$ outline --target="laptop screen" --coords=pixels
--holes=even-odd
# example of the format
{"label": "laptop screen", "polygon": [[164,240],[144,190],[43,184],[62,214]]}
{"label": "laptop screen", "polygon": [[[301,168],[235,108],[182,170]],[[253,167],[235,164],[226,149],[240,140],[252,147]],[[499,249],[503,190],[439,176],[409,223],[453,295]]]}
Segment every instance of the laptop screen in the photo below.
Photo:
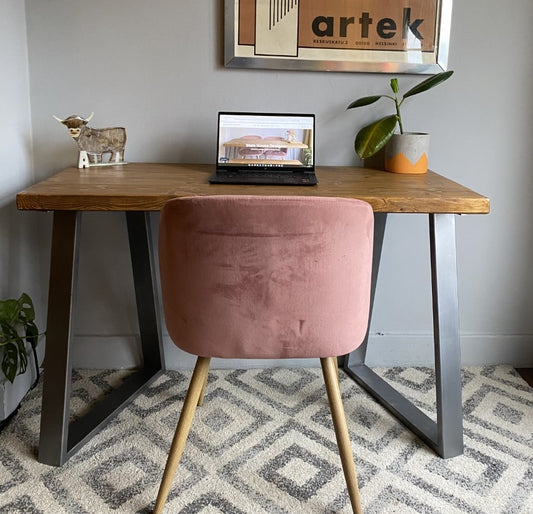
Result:
{"label": "laptop screen", "polygon": [[314,138],[315,118],[313,114],[284,114],[220,112],[218,116],[217,169],[222,170],[236,170],[251,171],[264,170],[287,171],[314,171]]}

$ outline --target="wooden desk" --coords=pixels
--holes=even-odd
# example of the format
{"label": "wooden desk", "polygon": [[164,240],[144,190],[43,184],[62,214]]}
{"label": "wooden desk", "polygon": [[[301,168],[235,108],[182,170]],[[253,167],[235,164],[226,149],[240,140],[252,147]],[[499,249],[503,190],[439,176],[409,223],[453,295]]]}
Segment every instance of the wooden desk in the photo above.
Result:
{"label": "wooden desk", "polygon": [[[174,197],[218,194],[295,195],[333,196],[362,199],[370,203],[375,211],[375,235],[372,298],[373,303],[387,213],[419,213],[429,215],[437,396],[437,423],[430,419],[365,365],[367,340],[354,352],[344,359],[343,369],[388,408],[442,457],[461,455],[463,448],[460,362],[455,239],[455,214],[484,214],[489,212],[489,199],[433,172],[422,175],[398,175],[376,170],[350,167],[318,167],[317,172],[319,184],[311,187],[220,185],[209,184],[207,180],[214,166],[199,164],[153,164],[131,163],[127,165],[87,169],[69,168],[18,194],[17,203],[19,210],[54,210],[47,331],[46,368],[44,378],[39,455],[39,461],[53,465],[61,465],[114,416],[133,397],[158,376],[162,368],[162,352],[158,299],[155,287],[155,264],[148,212],[160,210],[166,201]],[[82,211],[122,211],[126,213],[144,363],[145,367],[80,420],[69,425],[69,412],[71,369],[71,322],[76,283],[79,241],[79,221]]]}

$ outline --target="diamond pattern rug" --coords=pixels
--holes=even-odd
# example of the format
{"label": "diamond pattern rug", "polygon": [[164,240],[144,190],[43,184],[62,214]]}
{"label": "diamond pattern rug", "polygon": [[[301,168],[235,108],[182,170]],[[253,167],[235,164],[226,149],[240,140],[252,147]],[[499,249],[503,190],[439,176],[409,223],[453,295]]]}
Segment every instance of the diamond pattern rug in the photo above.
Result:
{"label": "diamond pattern rug", "polygon": [[[241,513],[246,514],[351,513],[337,450],[320,369],[290,369],[212,370],[204,404],[198,411],[165,511],[169,513]],[[364,513],[397,513],[488,514],[533,513],[533,390],[508,366],[463,369],[465,455],[443,461],[354,383],[341,372],[341,386],[358,472]],[[11,423],[0,434],[0,511],[4,513],[87,514],[151,512],[191,372],[168,371],[154,383],[60,469],[36,462],[40,416],[40,385],[30,393]],[[429,415],[434,416],[434,372],[428,368],[395,368],[378,371]],[[121,380],[121,372],[99,371],[76,371],[74,375],[72,409],[75,416]]]}

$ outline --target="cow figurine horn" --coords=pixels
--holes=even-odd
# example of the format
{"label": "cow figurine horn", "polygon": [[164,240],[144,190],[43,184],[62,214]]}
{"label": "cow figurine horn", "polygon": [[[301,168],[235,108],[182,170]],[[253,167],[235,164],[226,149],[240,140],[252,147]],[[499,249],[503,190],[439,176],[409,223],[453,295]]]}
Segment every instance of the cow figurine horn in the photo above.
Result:
{"label": "cow figurine horn", "polygon": [[[78,116],[74,117],[76,118],[85,122],[86,123],[87,123],[91,120],[94,115],[94,112],[93,112],[86,118],[85,119],[79,116]],[[67,120],[65,119],[61,119],[54,115],[53,114],[53,118],[57,120],[58,122],[63,123]],[[66,119],[68,119],[71,118],[69,119],[75,118],[72,116]]]}

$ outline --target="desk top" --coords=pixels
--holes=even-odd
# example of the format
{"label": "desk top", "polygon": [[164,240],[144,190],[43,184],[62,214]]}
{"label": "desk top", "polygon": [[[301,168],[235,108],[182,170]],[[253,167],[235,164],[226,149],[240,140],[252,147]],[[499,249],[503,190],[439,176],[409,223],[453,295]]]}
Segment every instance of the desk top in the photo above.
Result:
{"label": "desk top", "polygon": [[319,184],[315,186],[266,186],[209,184],[208,179],[215,166],[206,164],[176,164],[131,163],[124,165],[79,169],[75,167],[68,168],[47,179],[28,188],[17,195],[17,207],[22,210],[135,211],[159,211],[166,201],[175,197],[230,194],[235,195],[292,195],[358,198],[371,204],[375,212],[400,213],[436,213],[485,214],[489,212],[489,199],[459,184],[430,171],[426,174],[416,175],[397,174],[379,170],[345,166],[321,166],[316,169]]}

